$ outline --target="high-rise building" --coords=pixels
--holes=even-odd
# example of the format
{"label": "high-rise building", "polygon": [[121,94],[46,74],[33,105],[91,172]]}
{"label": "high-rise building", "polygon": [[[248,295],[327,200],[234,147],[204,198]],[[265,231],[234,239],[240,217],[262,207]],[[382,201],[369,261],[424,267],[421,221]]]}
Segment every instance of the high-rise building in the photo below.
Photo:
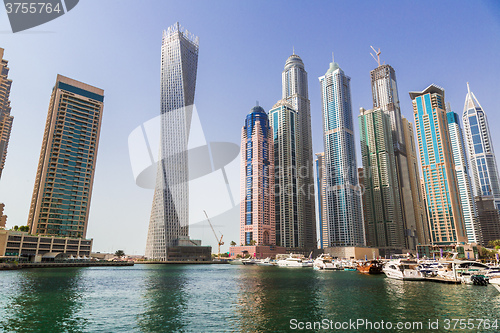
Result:
{"label": "high-rise building", "polygon": [[324,160],[324,152],[316,153],[316,161],[317,189],[317,201],[318,213],[320,240],[319,244],[322,249],[328,246],[328,221],[327,217],[325,185],[326,181],[325,175]]}
{"label": "high-rise building", "polygon": [[146,257],[159,260],[167,260],[168,247],[179,246],[179,240],[188,238],[189,216],[189,206],[188,141],[195,91],[199,44],[199,39],[177,23],[163,32],[161,54],[161,139],[154,196],[153,200],[146,246]]}
{"label": "high-rise building", "polygon": [[10,115],[11,110],[10,101],[9,99],[12,82],[8,77],[9,69],[7,60],[3,59],[4,53],[4,49],[0,47],[0,177],[1,177],[5,164],[7,151],[13,120],[13,116]]}
{"label": "high-rise building", "polygon": [[448,102],[447,113],[448,126],[451,142],[451,146],[453,154],[460,198],[468,240],[471,243],[478,243],[478,230],[476,217],[477,215],[468,169],[468,164],[464,142],[458,114],[452,111]]}
{"label": "high-rise building", "polygon": [[381,109],[367,110],[360,108],[359,122],[363,171],[364,190],[363,197],[366,243],[367,245],[379,248],[380,254],[386,256],[395,253],[400,253],[405,247],[405,242],[402,217],[401,205],[393,144],[393,139],[391,123],[391,119],[388,113]]}
{"label": "high-rise building", "polygon": [[103,90],[58,74],[51,96],[32,199],[29,214],[28,222],[31,234],[84,238],[86,234],[98,147],[103,108],[104,92]]}
{"label": "high-rise building", "polygon": [[299,180],[298,194],[300,198],[298,209],[302,218],[301,227],[303,236],[298,237],[303,239],[303,249],[310,250],[317,248],[315,206],[314,179],[312,140],[310,105],[308,94],[308,81],[303,62],[299,56],[294,53],[287,60],[282,75],[282,99],[287,101],[297,112],[298,124],[297,133],[298,143],[297,176]]}
{"label": "high-rise building", "polygon": [[476,206],[478,215],[477,216],[479,233],[478,234],[478,243],[484,246],[488,246],[488,242],[500,239],[500,214],[495,204],[495,200],[493,196],[475,196],[475,202]]}
{"label": "high-rise building", "polygon": [[422,244],[429,244],[430,240],[426,206],[424,199],[424,194],[420,175],[414,132],[414,127],[412,123],[403,117],[402,120],[404,134],[408,165],[410,189],[412,196],[414,214],[416,221],[416,231],[418,243]]}
{"label": "high-rise building", "polygon": [[365,244],[361,207],[361,195],[358,180],[355,147],[350,87],[350,79],[339,66],[336,62],[332,62],[324,76],[319,77],[321,88],[323,122],[325,179],[326,177],[325,191],[327,212],[328,234],[328,247],[351,246],[361,246]]}
{"label": "high-rise building", "polygon": [[275,235],[275,194],[274,183],[275,179],[274,170],[274,149],[272,129],[269,124],[268,116],[262,107],[256,105],[247,116],[242,130],[241,151],[241,194],[240,243],[244,246],[276,245]]}
{"label": "high-rise building", "polygon": [[456,177],[454,159],[451,146],[444,101],[444,90],[433,84],[420,92],[409,92],[412,100],[421,162],[425,187],[425,191],[430,230],[431,244],[436,245],[447,245],[467,242],[467,238]]}
{"label": "high-rise building", "polygon": [[298,249],[304,249],[305,245],[305,239],[303,211],[299,209],[303,206],[305,197],[299,191],[302,182],[297,173],[299,169],[297,164],[300,159],[298,124],[298,120],[297,113],[287,101],[281,100],[275,104],[269,112],[269,122],[272,130],[274,145],[275,191],[275,201],[276,245],[284,247],[294,252]]}
{"label": "high-rise building", "polygon": [[468,92],[466,96],[463,114],[463,121],[464,129],[471,165],[471,169],[475,193],[476,196],[494,196],[496,208],[500,210],[500,190],[498,170],[488,123],[486,114],[467,84]]}
{"label": "high-rise building", "polygon": [[415,216],[414,206],[419,204],[413,201],[414,195],[412,191],[409,167],[407,156],[407,150],[404,133],[395,70],[390,65],[382,64],[378,61],[379,66],[370,72],[371,80],[373,103],[373,109],[381,109],[390,116],[392,132],[392,138],[395,160],[399,193],[399,197],[402,214],[402,221],[405,238],[405,248],[415,250],[418,242],[416,233],[418,221],[418,216]]}

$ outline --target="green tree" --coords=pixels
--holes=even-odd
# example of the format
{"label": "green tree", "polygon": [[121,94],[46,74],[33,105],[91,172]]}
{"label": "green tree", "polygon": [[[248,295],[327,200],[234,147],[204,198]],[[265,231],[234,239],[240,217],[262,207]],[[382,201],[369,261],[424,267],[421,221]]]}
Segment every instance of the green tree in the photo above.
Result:
{"label": "green tree", "polygon": [[236,242],[232,241],[231,241],[230,245],[232,246],[236,246]]}
{"label": "green tree", "polygon": [[251,240],[250,243],[251,246],[253,246],[257,243],[256,242],[255,240]]}
{"label": "green tree", "polygon": [[115,252],[115,256],[120,257],[120,258],[124,256],[125,256],[125,254],[123,250],[118,250]]}
{"label": "green tree", "polygon": [[491,240],[490,242],[489,240],[488,246],[492,248],[497,248],[495,247],[500,246],[500,240]]}
{"label": "green tree", "polygon": [[19,228],[16,224],[13,228],[14,231],[18,231]]}

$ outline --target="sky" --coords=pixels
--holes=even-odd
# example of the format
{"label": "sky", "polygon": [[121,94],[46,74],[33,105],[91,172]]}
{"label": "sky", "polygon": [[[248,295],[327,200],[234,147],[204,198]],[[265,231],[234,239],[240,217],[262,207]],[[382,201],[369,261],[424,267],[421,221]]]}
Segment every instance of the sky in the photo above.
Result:
{"label": "sky", "polygon": [[[335,60],[351,79],[352,105],[356,136],[357,164],[361,165],[357,115],[360,107],[372,108],[370,73],[377,65],[370,55],[370,45],[381,49],[381,60],[396,69],[402,114],[413,122],[412,106],[408,91],[421,91],[433,83],[445,88],[445,99],[456,113],[462,114],[468,83],[488,116],[495,149],[500,152],[500,134],[495,129],[500,120],[500,2],[493,1],[189,1],[84,0],[68,13],[52,21],[24,32],[12,34],[5,10],[0,9],[0,47],[5,49],[4,59],[8,60],[13,83],[10,97],[14,119],[5,168],[0,181],[0,201],[6,204],[7,226],[26,225],[50,97],[57,73],[101,88],[105,90],[104,110],[87,236],[95,241],[93,251],[112,252],[122,248],[127,254],[144,254],[153,192],[135,185],[128,149],[128,136],[136,128],[160,113],[160,52],[162,31],[177,22],[199,37],[200,44],[195,103],[207,142],[239,142],[245,116],[257,102],[268,111],[281,97],[281,75],[286,59],[295,51],[302,59],[308,72],[314,152],[323,152],[321,101],[318,78],[326,72],[334,54]],[[224,235],[225,244],[220,250],[227,251],[230,242],[239,240],[239,214],[237,207],[224,215],[213,217],[216,230]],[[192,225],[191,236],[216,249],[216,240],[207,222]],[[211,207],[201,196],[196,208]]]}

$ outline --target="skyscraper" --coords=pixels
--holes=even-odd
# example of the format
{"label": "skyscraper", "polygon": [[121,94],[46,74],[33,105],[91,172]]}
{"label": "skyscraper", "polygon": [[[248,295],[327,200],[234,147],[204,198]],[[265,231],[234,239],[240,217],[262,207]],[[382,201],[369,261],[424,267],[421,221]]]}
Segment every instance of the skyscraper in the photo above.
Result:
{"label": "skyscraper", "polygon": [[276,243],[279,246],[285,247],[295,252],[298,249],[304,249],[305,243],[305,238],[303,212],[300,208],[303,207],[305,197],[298,192],[301,185],[301,180],[297,173],[299,169],[297,164],[300,160],[298,121],[297,113],[288,102],[282,100],[277,102],[269,112],[269,122],[272,130],[274,145],[275,189],[275,201]]}
{"label": "skyscraper", "polygon": [[378,67],[370,72],[372,89],[373,105],[374,109],[381,109],[390,116],[392,132],[392,138],[397,176],[399,193],[400,206],[402,213],[402,221],[405,238],[405,248],[415,250],[418,242],[416,230],[417,230],[418,217],[414,215],[414,207],[416,203],[413,200],[413,196],[407,155],[407,151],[403,127],[395,70],[390,65],[380,64],[380,59],[378,59]]}
{"label": "skyscraper", "polygon": [[343,246],[357,246],[365,244],[361,207],[361,195],[358,180],[354,137],[350,85],[350,77],[346,76],[337,63],[332,62],[325,75],[320,77],[322,105],[324,141],[325,154],[324,158],[325,176],[326,181],[325,188],[328,230],[328,247]]}
{"label": "skyscraper", "polygon": [[311,250],[317,248],[315,206],[313,157],[311,125],[310,102],[308,96],[308,86],[307,73],[305,70],[303,62],[299,56],[294,53],[287,59],[282,76],[282,99],[289,103],[297,112],[298,124],[297,132],[298,142],[297,176],[299,180],[298,194],[300,199],[298,209],[301,213],[304,243],[305,250]]}
{"label": "skyscraper", "polygon": [[446,245],[466,242],[467,238],[458,190],[454,159],[451,146],[444,101],[444,90],[433,84],[420,92],[409,92],[412,100],[422,169],[425,187],[425,191],[430,230],[431,241],[433,245]]}
{"label": "skyscraper", "polygon": [[395,157],[394,153],[391,120],[390,116],[381,109],[366,110],[361,108],[359,118],[364,187],[363,204],[365,211],[366,241],[367,245],[379,248],[381,255],[388,255],[401,252],[405,247],[403,224]]}
{"label": "skyscraper", "polygon": [[12,125],[13,121],[13,116],[10,115],[11,108],[9,99],[12,80],[8,79],[9,68],[7,60],[3,59],[4,53],[4,49],[0,47],[0,177],[1,177],[5,164],[6,157],[7,153],[7,149],[11,132]]}
{"label": "skyscraper", "polygon": [[[240,245],[275,245],[275,225],[274,152],[273,135],[266,112],[259,106],[255,106],[247,116],[242,130],[241,151],[241,194]],[[291,204],[286,206],[289,208]]]}
{"label": "skyscraper", "polygon": [[417,239],[420,244],[429,244],[430,240],[426,206],[425,202],[422,180],[420,175],[419,168],[416,146],[415,142],[414,127],[412,123],[403,117],[402,120],[404,134],[408,165],[410,190],[411,190],[413,205],[414,215],[416,219],[416,229]]}
{"label": "skyscraper", "polygon": [[324,152],[316,153],[316,161],[317,189],[317,201],[318,213],[320,240],[320,248],[328,247],[328,221],[327,217],[325,183],[326,183],[324,161]]}
{"label": "skyscraper", "polygon": [[159,260],[166,260],[168,247],[177,245],[180,238],[188,237],[189,215],[188,153],[187,151],[192,112],[192,106],[194,102],[199,44],[199,39],[177,23],[163,32],[161,52],[161,129],[160,156],[157,168],[156,183],[150,219],[146,248],[146,257]]}
{"label": "skyscraper", "polygon": [[493,146],[493,141],[491,140],[490,131],[486,115],[483,109],[467,84],[468,92],[466,96],[463,114],[463,119],[464,129],[471,165],[472,176],[474,184],[474,188],[476,196],[493,196],[497,209],[500,209],[500,189],[498,171]]}
{"label": "skyscraper", "polygon": [[86,234],[96,162],[102,117],[104,94],[103,90],[58,74],[51,96],[32,199],[29,213],[28,224],[32,234],[85,238]]}
{"label": "skyscraper", "polygon": [[471,183],[468,171],[468,164],[464,142],[458,114],[452,111],[448,102],[447,113],[448,126],[451,142],[451,146],[453,154],[460,198],[468,240],[471,243],[478,243],[478,233],[479,231],[476,218],[477,214],[474,198],[472,191]]}

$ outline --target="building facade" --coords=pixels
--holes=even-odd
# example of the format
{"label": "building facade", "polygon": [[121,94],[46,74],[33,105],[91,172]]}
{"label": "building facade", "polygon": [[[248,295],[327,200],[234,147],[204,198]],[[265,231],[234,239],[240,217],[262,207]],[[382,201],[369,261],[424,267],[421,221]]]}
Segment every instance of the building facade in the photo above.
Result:
{"label": "building facade", "polygon": [[9,99],[12,82],[8,77],[9,69],[7,60],[3,59],[4,53],[4,49],[0,47],[0,179],[4,168],[8,145],[12,128],[13,118],[10,114],[11,110],[10,101]]}
{"label": "building facade", "polygon": [[79,257],[83,258],[84,256],[89,257],[91,252],[93,240],[91,239],[77,239],[66,237],[45,236],[37,235],[32,235],[26,232],[22,232],[7,230],[0,230],[0,257],[4,256],[9,257],[28,257],[41,256],[50,253],[64,253],[70,256]]}
{"label": "building facade", "polygon": [[274,145],[272,130],[269,123],[268,116],[262,107],[256,105],[247,116],[242,130],[241,151],[241,185],[240,246],[276,246],[275,199]]}
{"label": "building facade", "polygon": [[289,103],[297,112],[297,124],[298,126],[296,134],[298,139],[297,146],[298,151],[297,162],[297,176],[299,181],[298,194],[300,199],[298,208],[302,220],[299,227],[301,235],[299,238],[303,240],[303,249],[309,251],[317,248],[315,205],[314,178],[311,122],[310,103],[308,96],[308,83],[307,74],[302,60],[298,55],[294,54],[287,59],[282,75],[282,99]]}
{"label": "building facade", "polygon": [[455,170],[455,166],[445,108],[444,90],[433,84],[420,92],[410,92],[413,106],[420,156],[423,174],[430,230],[431,244],[436,245],[446,245],[467,242],[467,238],[461,206]]}
{"label": "building facade", "polygon": [[470,160],[472,177],[476,196],[493,196],[497,209],[500,209],[500,190],[498,170],[489,128],[487,117],[483,109],[467,84],[468,92],[466,96],[462,120],[463,120],[464,129]]}
{"label": "building facade", "polygon": [[361,195],[358,180],[355,147],[350,87],[350,79],[336,63],[332,62],[327,72],[319,78],[321,87],[324,141],[325,186],[325,192],[327,212],[328,234],[328,247],[349,246],[357,246],[365,244],[361,207]]}
{"label": "building facade", "polygon": [[178,237],[189,237],[189,206],[188,141],[195,91],[199,44],[199,39],[177,23],[163,32],[161,54],[161,139],[155,189],[150,217],[145,256],[151,259],[166,260],[168,247],[173,246]]}
{"label": "building facade", "polygon": [[326,200],[326,185],[325,171],[324,162],[324,152],[316,153],[316,159],[315,163],[316,167],[317,183],[317,194],[316,196],[317,200],[319,227],[319,236],[320,240],[319,247],[322,249],[328,246],[328,226]]}
{"label": "building facade", "polygon": [[408,158],[404,132],[395,70],[390,65],[384,64],[380,65],[370,72],[371,80],[373,103],[373,109],[382,109],[385,113],[389,115],[391,122],[393,146],[399,193],[399,197],[402,214],[402,220],[405,238],[405,248],[415,251],[418,240],[416,231],[419,218],[415,214],[414,206],[419,204],[413,201],[414,195],[412,191]]}
{"label": "building facade", "polygon": [[422,182],[420,174],[418,160],[414,131],[414,127],[412,123],[403,117],[402,120],[408,164],[410,190],[412,195],[414,215],[416,219],[416,225],[417,239],[419,244],[429,244],[430,240],[428,219],[427,218],[427,212]]}
{"label": "building facade", "polygon": [[55,86],[52,92],[34,187],[28,220],[31,234],[82,238],[86,237],[87,227],[102,118],[104,94],[103,90],[81,82],[63,76],[58,74]]}
{"label": "building facade", "polygon": [[387,256],[396,253],[401,253],[405,247],[404,227],[403,222],[395,156],[393,146],[393,136],[390,115],[381,109],[364,110],[366,109],[360,108],[359,123],[364,187],[363,200],[366,240],[366,245],[378,248],[382,255]]}
{"label": "building facade", "polygon": [[475,196],[475,202],[477,209],[478,217],[477,215],[479,232],[478,235],[478,243],[484,246],[488,246],[488,242],[500,239],[500,214],[495,203],[495,198],[492,196]]}
{"label": "building facade", "polygon": [[287,101],[281,100],[275,104],[269,112],[269,121],[272,131],[274,146],[275,201],[276,245],[281,246],[293,251],[293,249],[304,249],[305,245],[305,236],[303,211],[301,208],[304,203],[304,196],[298,192],[302,183],[298,173],[298,164],[301,158],[298,128],[298,117],[297,113]]}
{"label": "building facade", "polygon": [[448,128],[449,130],[454,160],[460,198],[464,219],[468,240],[471,243],[478,243],[478,234],[479,232],[476,219],[477,213],[468,170],[468,161],[458,114],[452,111],[448,103],[447,112]]}

